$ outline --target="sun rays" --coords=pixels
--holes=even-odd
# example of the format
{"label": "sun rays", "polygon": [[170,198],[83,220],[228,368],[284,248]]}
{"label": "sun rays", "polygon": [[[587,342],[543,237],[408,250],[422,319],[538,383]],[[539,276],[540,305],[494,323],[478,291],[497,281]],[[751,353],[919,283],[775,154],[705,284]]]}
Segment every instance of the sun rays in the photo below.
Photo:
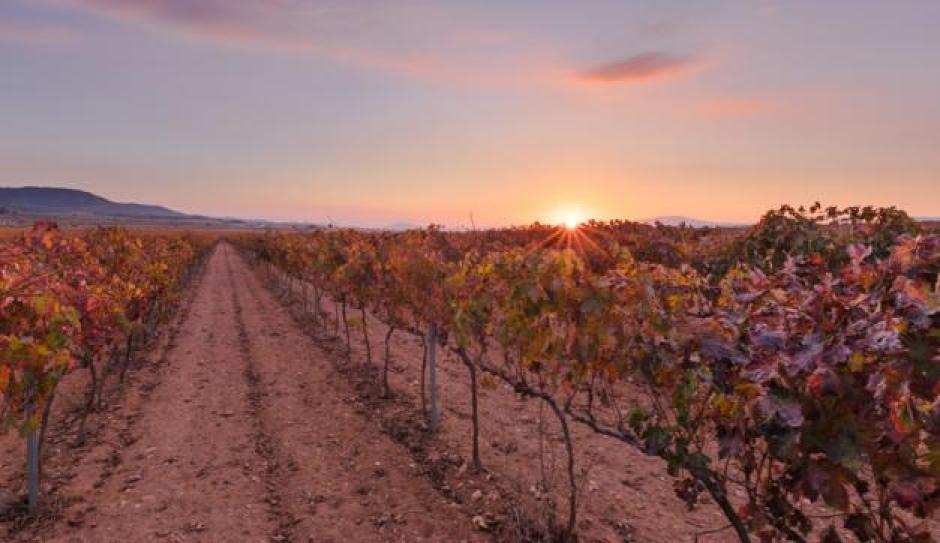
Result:
{"label": "sun rays", "polygon": [[605,250],[595,241],[594,237],[603,236],[603,232],[597,231],[585,217],[586,216],[575,210],[570,209],[556,215],[553,221],[556,226],[545,238],[531,247],[532,251],[549,248],[571,250],[581,255],[593,252],[606,254]]}

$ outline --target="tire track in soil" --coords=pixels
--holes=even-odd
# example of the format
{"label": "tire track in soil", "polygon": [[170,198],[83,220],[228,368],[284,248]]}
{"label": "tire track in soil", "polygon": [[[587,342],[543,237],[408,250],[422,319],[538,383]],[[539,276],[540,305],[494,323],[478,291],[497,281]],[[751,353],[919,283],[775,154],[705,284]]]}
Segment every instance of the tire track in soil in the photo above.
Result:
{"label": "tire track in soil", "polygon": [[[262,418],[264,410],[264,393],[256,366],[251,356],[251,345],[248,332],[245,326],[238,288],[231,288],[232,301],[240,351],[244,365],[244,375],[248,390],[247,399],[252,417],[253,437],[255,452],[265,461],[264,484],[266,493],[265,500],[269,506],[269,515],[276,528],[271,537],[272,541],[293,542],[293,528],[298,522],[292,513],[281,507],[282,500],[278,489],[283,487],[286,476],[272,437],[267,433]],[[229,253],[226,251],[225,258],[229,284],[235,285]]]}
{"label": "tire track in soil", "polygon": [[273,479],[279,486],[278,501],[284,518],[296,523],[291,533],[294,541],[479,541],[486,537],[473,529],[471,522],[456,503],[441,496],[404,449],[383,433],[381,426],[361,404],[345,378],[336,372],[328,356],[305,334],[229,245],[224,248],[240,292],[248,293],[239,300],[260,390],[264,428],[279,471]]}

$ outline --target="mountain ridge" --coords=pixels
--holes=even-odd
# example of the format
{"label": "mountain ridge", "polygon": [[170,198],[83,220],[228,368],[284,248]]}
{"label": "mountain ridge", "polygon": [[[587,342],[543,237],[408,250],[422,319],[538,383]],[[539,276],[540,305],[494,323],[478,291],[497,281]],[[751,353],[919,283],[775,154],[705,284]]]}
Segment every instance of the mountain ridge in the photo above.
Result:
{"label": "mountain ridge", "polygon": [[157,205],[116,202],[84,190],[67,188],[28,186],[22,187],[0,187],[0,207],[7,213],[33,214],[47,216],[90,216],[171,219],[182,219],[191,218],[195,216]]}
{"label": "mountain ridge", "polygon": [[671,216],[658,216],[640,220],[639,223],[653,224],[658,223],[669,226],[679,226],[683,224],[688,226],[697,228],[708,227],[737,227],[748,226],[754,223],[722,221],[715,221],[698,219],[693,217],[679,216]]}

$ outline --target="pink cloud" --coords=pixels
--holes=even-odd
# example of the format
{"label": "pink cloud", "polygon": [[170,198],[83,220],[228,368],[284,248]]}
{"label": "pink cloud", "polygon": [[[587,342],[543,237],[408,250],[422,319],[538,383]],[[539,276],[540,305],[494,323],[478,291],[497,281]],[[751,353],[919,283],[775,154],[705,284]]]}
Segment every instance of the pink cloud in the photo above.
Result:
{"label": "pink cloud", "polygon": [[659,51],[651,51],[595,66],[579,72],[575,74],[577,80],[585,83],[600,84],[630,84],[646,82],[676,75],[687,71],[697,64],[691,59]]}

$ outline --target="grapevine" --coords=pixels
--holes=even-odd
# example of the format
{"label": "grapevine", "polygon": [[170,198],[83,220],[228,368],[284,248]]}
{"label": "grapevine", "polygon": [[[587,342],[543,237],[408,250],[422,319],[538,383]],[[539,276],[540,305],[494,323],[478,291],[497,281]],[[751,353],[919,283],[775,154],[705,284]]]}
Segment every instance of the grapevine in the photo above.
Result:
{"label": "grapevine", "polygon": [[13,428],[28,440],[29,510],[36,511],[39,496],[40,450],[57,385],[68,374],[77,369],[88,369],[91,377],[85,415],[100,402],[102,370],[117,370],[123,382],[135,343],[154,332],[157,321],[165,316],[177,298],[179,290],[211,245],[210,240],[188,236],[164,235],[133,236],[121,228],[101,228],[78,234],[65,234],[52,223],[39,223],[21,237],[0,242],[0,411],[5,429]]}
{"label": "grapevine", "polygon": [[[569,420],[664,461],[676,481],[676,494],[692,508],[708,493],[741,541],[808,540],[813,534],[832,542],[848,532],[863,541],[929,541],[929,534],[918,520],[930,516],[940,502],[940,236],[924,232],[902,212],[893,209],[851,208],[844,210],[814,206],[808,210],[785,207],[769,213],[756,228],[734,232],[591,221],[573,235],[542,225],[488,232],[454,233],[433,228],[396,234],[340,230],[241,236],[232,241],[289,277],[314,284],[317,308],[323,292],[361,309],[365,334],[365,307],[395,330],[420,334],[430,343],[452,350],[468,369],[473,414],[473,466],[481,467],[476,384],[480,372],[496,377],[522,394],[543,399],[558,414],[566,434]],[[571,490],[565,535],[574,536],[576,491]],[[823,522],[809,514],[807,503],[836,512]],[[389,357],[386,338],[385,376]]]}

